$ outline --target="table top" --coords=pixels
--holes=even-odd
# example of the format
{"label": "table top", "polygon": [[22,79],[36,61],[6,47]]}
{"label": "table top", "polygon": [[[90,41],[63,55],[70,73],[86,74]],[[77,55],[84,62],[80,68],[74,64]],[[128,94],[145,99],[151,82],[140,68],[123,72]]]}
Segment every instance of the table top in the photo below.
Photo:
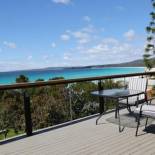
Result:
{"label": "table top", "polygon": [[91,92],[92,95],[104,97],[114,98],[118,99],[116,98],[123,98],[127,97],[136,96],[141,94],[145,94],[145,93],[144,91],[136,90],[122,89],[104,89],[106,90],[95,91]]}

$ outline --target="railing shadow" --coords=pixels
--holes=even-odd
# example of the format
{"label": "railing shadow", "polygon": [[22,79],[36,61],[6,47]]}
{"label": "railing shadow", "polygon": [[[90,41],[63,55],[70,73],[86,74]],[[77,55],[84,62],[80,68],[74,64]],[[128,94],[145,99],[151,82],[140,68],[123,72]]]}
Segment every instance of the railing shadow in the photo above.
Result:
{"label": "railing shadow", "polygon": [[150,133],[151,134],[155,134],[155,124],[150,124],[152,125],[148,125],[143,131],[145,133],[138,134],[137,137],[145,135]]}
{"label": "railing shadow", "polygon": [[152,124],[148,126],[144,129],[144,132],[148,133],[155,134],[155,124]]}

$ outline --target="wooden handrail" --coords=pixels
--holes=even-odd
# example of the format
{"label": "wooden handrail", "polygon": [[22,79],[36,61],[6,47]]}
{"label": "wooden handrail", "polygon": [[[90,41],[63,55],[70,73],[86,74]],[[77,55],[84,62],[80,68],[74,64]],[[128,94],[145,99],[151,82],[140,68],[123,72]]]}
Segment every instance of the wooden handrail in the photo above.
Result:
{"label": "wooden handrail", "polygon": [[52,85],[69,84],[69,83],[82,82],[91,81],[107,79],[119,78],[128,77],[136,76],[151,75],[155,75],[155,72],[142,72],[140,73],[123,74],[113,75],[103,76],[91,77],[85,78],[69,79],[65,80],[65,79],[56,80],[42,81],[26,83],[20,83],[4,85],[0,85],[0,90],[6,90],[17,89],[21,89],[35,87],[45,86]]}

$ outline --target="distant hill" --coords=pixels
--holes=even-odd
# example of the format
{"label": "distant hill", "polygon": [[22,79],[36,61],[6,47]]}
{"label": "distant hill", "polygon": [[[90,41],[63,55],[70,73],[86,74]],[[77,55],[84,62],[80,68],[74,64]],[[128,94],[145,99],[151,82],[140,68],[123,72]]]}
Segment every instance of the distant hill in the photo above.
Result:
{"label": "distant hill", "polygon": [[137,60],[136,60],[129,62],[117,64],[105,65],[106,66],[110,66],[123,67],[144,67],[145,66],[143,60],[141,59]]}
{"label": "distant hill", "polygon": [[144,63],[142,59],[138,59],[140,60],[136,60],[129,62],[122,63],[118,64],[114,64],[100,65],[85,66],[68,67],[53,67],[43,68],[46,69],[77,69],[88,68],[92,68],[97,67],[95,68],[106,67],[144,67]]}
{"label": "distant hill", "polygon": [[142,59],[138,59],[140,60],[137,60],[129,62],[122,63],[116,64],[99,65],[83,66],[67,67],[50,67],[37,69],[21,70],[17,70],[11,72],[29,71],[40,71],[51,70],[55,70],[70,69],[77,69],[90,68],[94,68],[109,67],[144,67],[144,63]]}

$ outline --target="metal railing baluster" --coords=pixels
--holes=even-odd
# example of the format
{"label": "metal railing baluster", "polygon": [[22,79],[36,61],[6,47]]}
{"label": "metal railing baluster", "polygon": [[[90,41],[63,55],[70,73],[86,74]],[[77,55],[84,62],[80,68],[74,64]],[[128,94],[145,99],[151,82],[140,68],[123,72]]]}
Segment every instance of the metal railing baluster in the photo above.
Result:
{"label": "metal railing baluster", "polygon": [[[105,113],[105,107],[104,98],[103,97],[99,97],[99,112],[101,115],[104,111]],[[99,92],[101,90],[103,90],[102,83],[102,81],[100,79],[98,82],[98,88]]]}
{"label": "metal railing baluster", "polygon": [[31,136],[32,134],[32,124],[31,113],[30,102],[30,98],[27,92],[25,90],[23,93],[24,102],[24,106],[25,120],[25,131],[27,136]]}

